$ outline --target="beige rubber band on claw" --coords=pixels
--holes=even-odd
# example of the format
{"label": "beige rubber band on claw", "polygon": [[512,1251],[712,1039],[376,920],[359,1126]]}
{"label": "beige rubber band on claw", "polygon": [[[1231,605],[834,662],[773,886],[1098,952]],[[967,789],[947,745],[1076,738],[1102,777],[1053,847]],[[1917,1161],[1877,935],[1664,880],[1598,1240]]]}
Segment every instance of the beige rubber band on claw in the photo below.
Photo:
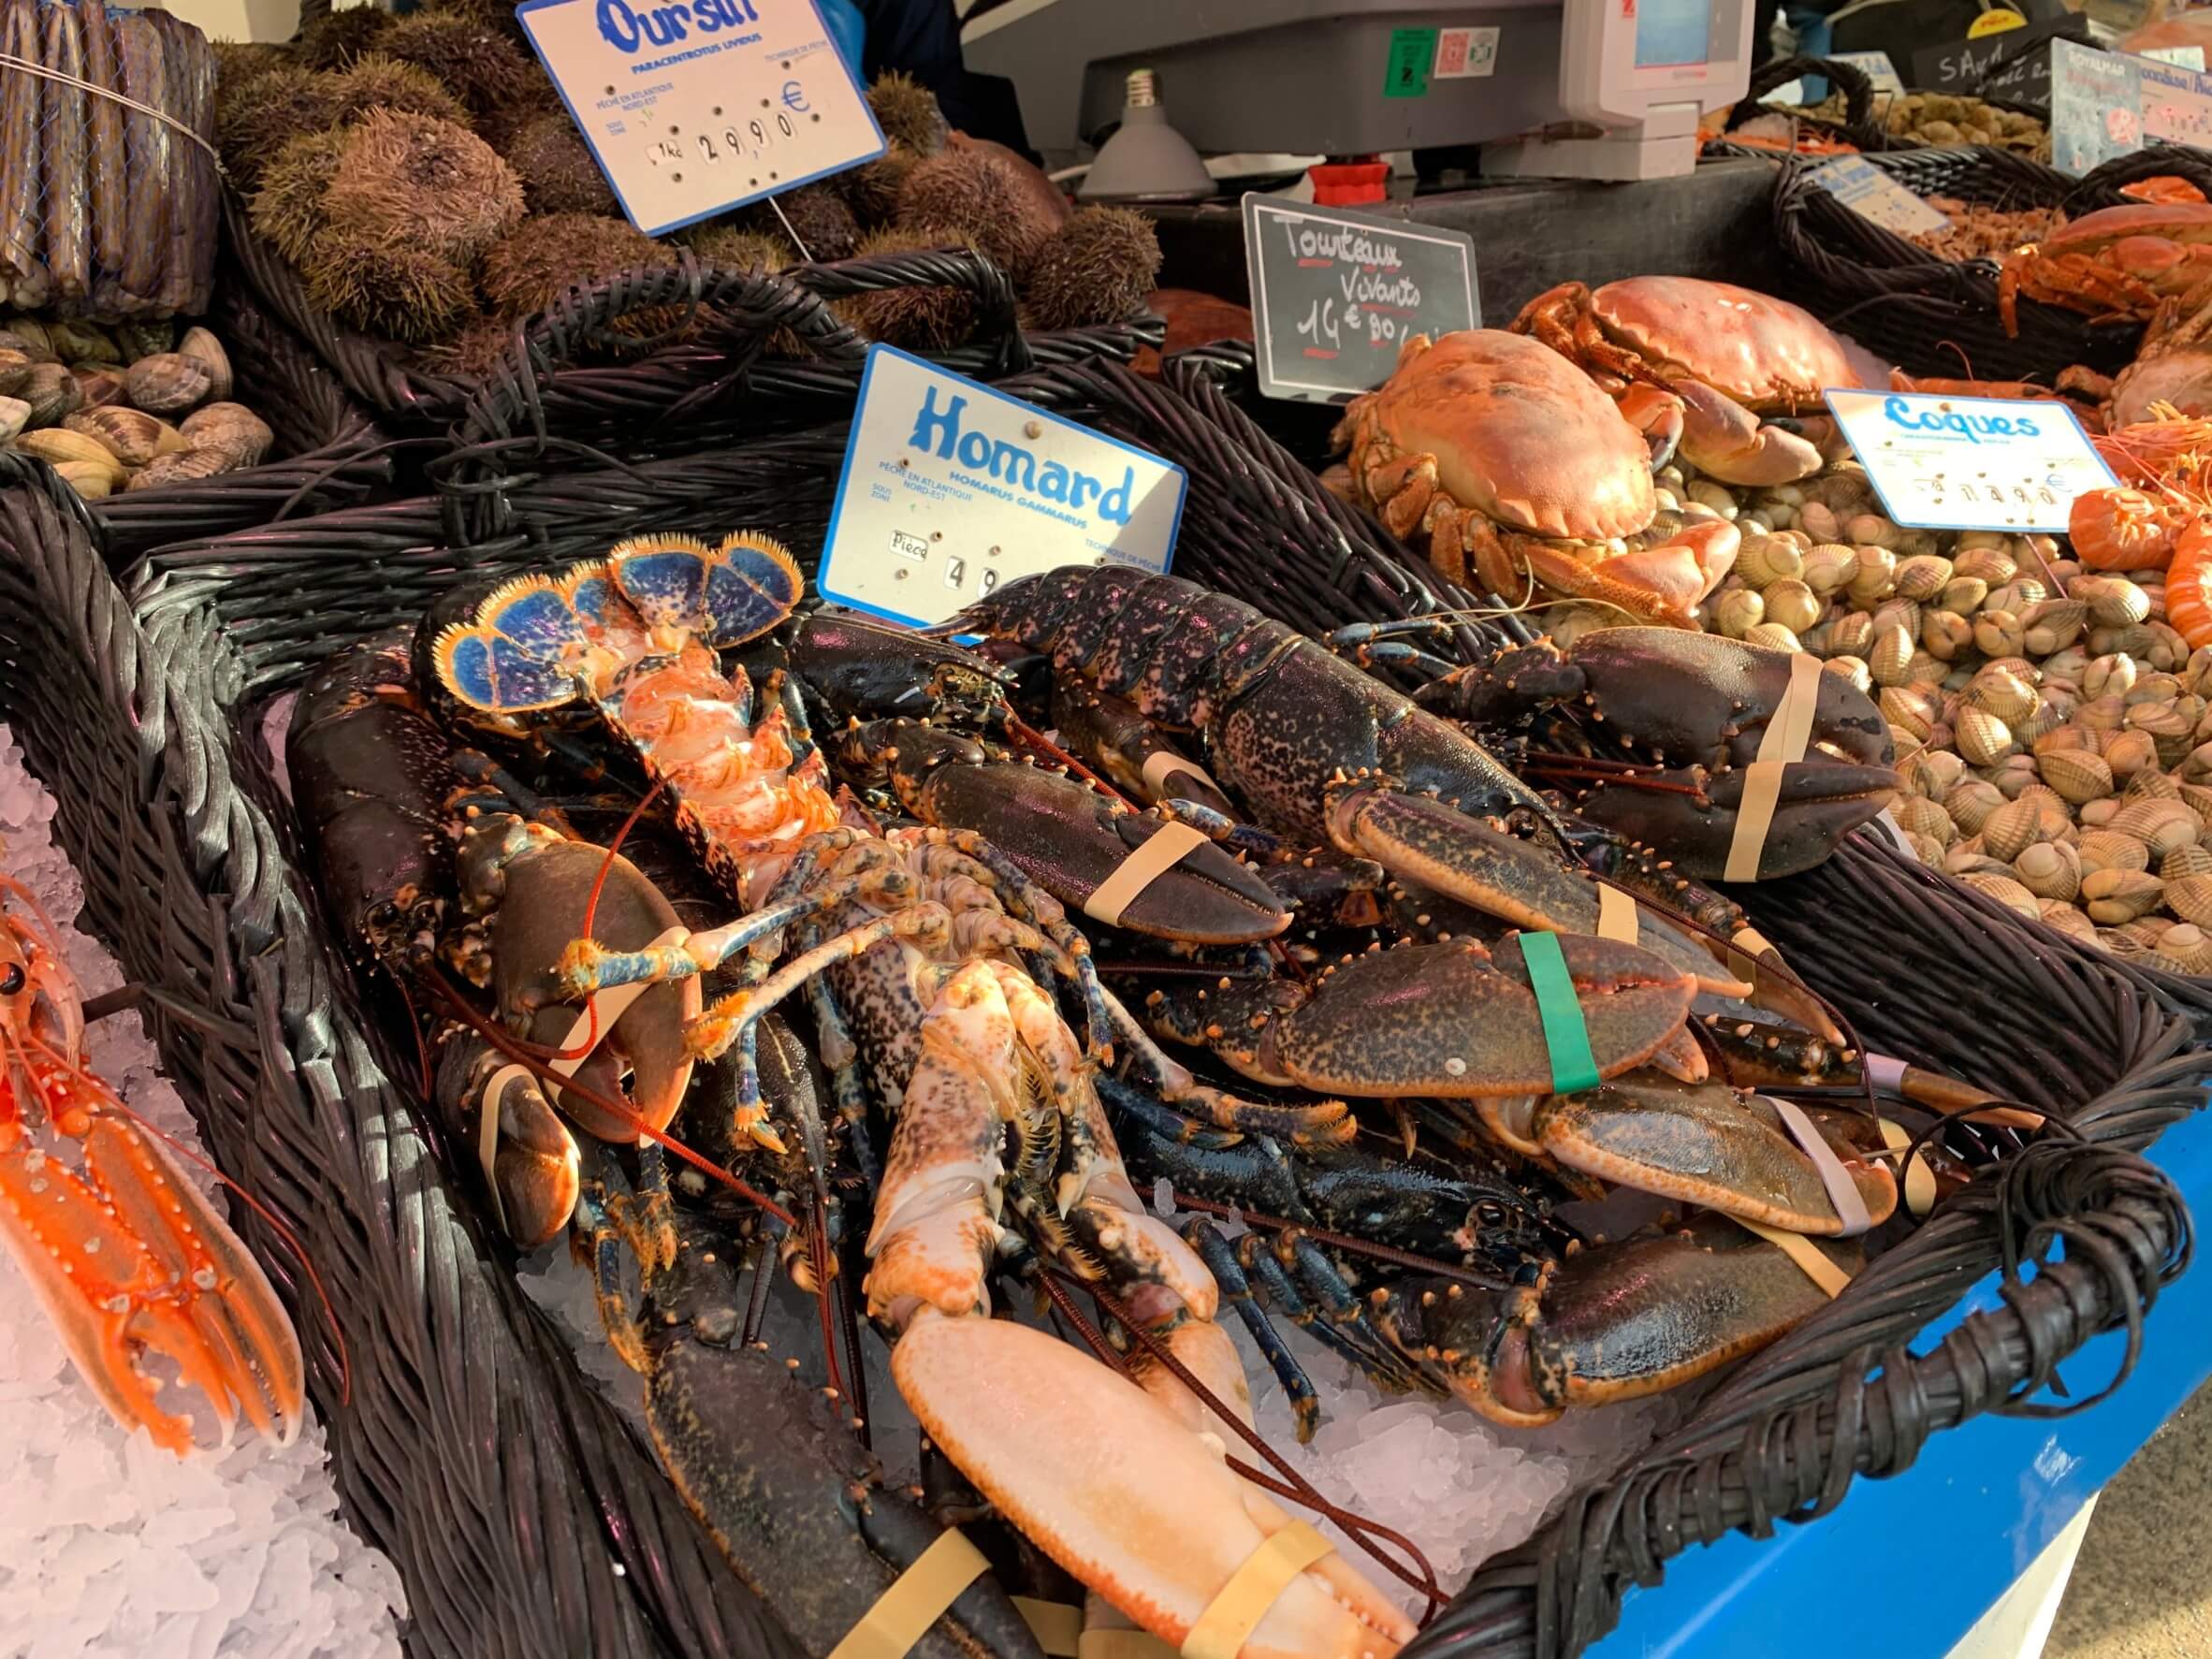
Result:
{"label": "beige rubber band on claw", "polygon": [[1595,937],[1631,945],[1637,944],[1639,930],[1637,902],[1630,895],[1608,883],[1601,881],[1597,884],[1599,910]]}
{"label": "beige rubber band on claw", "polygon": [[1797,1104],[1776,1097],[1759,1096],[1760,1099],[1776,1112],[1786,1132],[1814,1167],[1841,1226],[1841,1238],[1857,1237],[1871,1229],[1871,1216],[1852,1175],[1838,1154]]}
{"label": "beige rubber band on claw", "polygon": [[[643,981],[593,993],[557,1046],[564,1057],[547,1061],[547,1069],[565,1078],[572,1077],[591,1055],[628,1008],[656,982]],[[478,1142],[479,1160],[492,1198],[494,1212],[503,1232],[508,1226],[495,1175],[495,1157],[502,1114],[500,1100],[507,1083],[516,1076],[535,1077],[531,1068],[513,1061],[494,1073],[483,1091]],[[679,925],[667,929],[646,948],[649,950],[682,943],[691,937],[690,930]],[[596,1017],[597,1034],[590,1048],[567,1057],[570,1043],[589,1029]]]}
{"label": "beige rubber band on claw", "polygon": [[1080,1638],[1077,1659],[1175,1659],[1177,1650],[1171,1644],[1141,1629],[1087,1629]]}
{"label": "beige rubber band on claw", "polygon": [[1169,822],[1129,853],[1109,878],[1098,887],[1081,908],[1087,916],[1108,926],[1117,925],[1124,911],[1156,880],[1201,846],[1209,844],[1209,837],[1188,824]]}
{"label": "beige rubber band on claw", "polygon": [[1294,1521],[1266,1538],[1234,1573],[1200,1617],[1180,1649],[1183,1659],[1235,1659],[1261,1620],[1302,1571],[1332,1551],[1333,1546],[1307,1522]]}
{"label": "beige rubber band on claw", "polygon": [[[1935,1177],[1920,1152],[1915,1152],[1902,1172],[1904,1201],[1910,1214],[1917,1217],[1926,1215],[1932,1210],[1937,1197]],[[1911,1137],[1901,1126],[1892,1120],[1879,1119],[1879,1128],[1891,1152],[1901,1153],[1911,1144]]]}
{"label": "beige rubber band on claw", "polygon": [[1772,822],[1786,765],[1803,761],[1810,745],[1823,669],[1818,659],[1804,652],[1792,655],[1789,684],[1765,732],[1756,759],[1746,769],[1745,784],[1723,878],[1732,883],[1756,880],[1760,860]]}
{"label": "beige rubber band on claw", "polygon": [[1162,793],[1166,778],[1172,773],[1184,773],[1202,782],[1217,793],[1223,793],[1217,782],[1198,764],[1168,750],[1158,750],[1147,757],[1142,769],[1142,778],[1148,791],[1156,797]]}
{"label": "beige rubber band on claw", "polygon": [[1053,1659],[1078,1659],[1081,1653],[1083,1609],[1077,1606],[1018,1595],[1009,1597],[1030,1629],[1041,1652]]}
{"label": "beige rubber band on claw", "polygon": [[961,1594],[988,1568],[986,1559],[958,1529],[947,1529],[904,1571],[830,1653],[827,1659],[902,1659]]}
{"label": "beige rubber band on claw", "polygon": [[1805,1236],[1773,1228],[1739,1216],[1732,1216],[1738,1225],[1780,1248],[1831,1300],[1841,1295],[1850,1282],[1850,1275],[1833,1262]]}

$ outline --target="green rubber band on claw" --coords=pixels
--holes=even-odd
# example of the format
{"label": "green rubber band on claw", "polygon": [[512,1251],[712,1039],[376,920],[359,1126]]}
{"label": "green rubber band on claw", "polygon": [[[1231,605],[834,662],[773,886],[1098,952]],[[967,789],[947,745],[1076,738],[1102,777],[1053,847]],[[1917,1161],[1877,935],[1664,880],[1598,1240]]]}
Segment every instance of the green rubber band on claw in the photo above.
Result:
{"label": "green rubber band on claw", "polygon": [[1565,1095],[1594,1088],[1601,1080],[1592,1049],[1583,1012],[1556,935],[1538,931],[1519,934],[1521,953],[1537,1002],[1551,1070],[1553,1094]]}

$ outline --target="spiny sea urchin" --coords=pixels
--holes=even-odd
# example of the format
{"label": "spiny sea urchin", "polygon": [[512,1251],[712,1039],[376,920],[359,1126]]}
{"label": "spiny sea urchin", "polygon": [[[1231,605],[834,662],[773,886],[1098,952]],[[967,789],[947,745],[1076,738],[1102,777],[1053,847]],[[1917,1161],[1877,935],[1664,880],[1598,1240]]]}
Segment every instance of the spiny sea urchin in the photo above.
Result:
{"label": "spiny sea urchin", "polygon": [[502,107],[534,100],[542,95],[546,80],[540,69],[510,38],[486,22],[457,12],[420,11],[399,20],[378,41],[378,50],[429,71],[454,92],[477,116],[487,115]]}
{"label": "spiny sea urchin", "polygon": [[1057,190],[1045,180],[1041,194],[1026,173],[1037,172],[1011,153],[993,147],[956,143],[912,167],[902,183],[896,223],[910,227],[942,226],[957,230],[971,240],[976,248],[1017,281],[1038,249],[1066,217],[1064,206],[1056,212],[1051,203]]}
{"label": "spiny sea urchin", "polygon": [[793,255],[785,240],[724,223],[718,223],[677,232],[677,239],[691,249],[701,261],[729,270],[762,270],[772,273],[785,269],[793,262]]}
{"label": "spiny sea urchin", "polygon": [[620,211],[618,201],[571,118],[564,112],[557,111],[531,117],[501,152],[522,181],[531,209],[537,213],[589,213],[613,216]]}
{"label": "spiny sea urchin", "polygon": [[415,241],[332,225],[314,240],[302,270],[311,302],[357,328],[412,343],[427,343],[449,337],[473,313],[473,295],[466,269]]}
{"label": "spiny sea urchin", "polygon": [[334,122],[355,122],[372,109],[381,107],[444,120],[467,128],[472,124],[469,111],[445,85],[427,71],[377,51],[369,51],[358,57],[350,67],[335,75],[332,85],[335,101]]}
{"label": "spiny sea urchin", "polygon": [[228,101],[252,81],[275,69],[298,65],[296,55],[290,47],[268,42],[211,41],[217,64],[217,107]]}
{"label": "spiny sea urchin", "polygon": [[339,69],[348,66],[363,53],[373,49],[374,41],[395,22],[392,14],[376,4],[365,4],[330,11],[301,28],[297,46],[298,56],[307,66],[318,69]]}
{"label": "spiny sea urchin", "polygon": [[525,209],[520,182],[504,162],[473,134],[451,122],[381,108],[371,110],[353,129],[322,204],[328,226],[364,238],[403,240],[464,269],[521,220]]}
{"label": "spiny sea urchin", "polygon": [[[839,298],[833,306],[839,316],[868,338],[913,351],[942,351],[965,342],[974,332],[978,320],[976,300],[967,289],[947,285],[903,285]],[[963,245],[966,240],[956,231],[932,227],[893,226],[867,233],[858,246],[859,256],[931,251]]]}
{"label": "spiny sea urchin", "polygon": [[841,196],[863,229],[874,228],[892,222],[896,214],[900,186],[920,159],[918,154],[895,139],[883,155],[834,176],[829,183]]}
{"label": "spiny sea urchin", "polygon": [[345,129],[335,129],[294,137],[263,171],[260,186],[252,198],[251,212],[255,230],[290,262],[299,265],[326,224],[323,198],[351,136]]}
{"label": "spiny sea urchin", "polygon": [[945,145],[947,124],[934,95],[903,71],[888,70],[879,75],[866,91],[866,99],[886,138],[921,157],[933,155]]}
{"label": "spiny sea urchin", "polygon": [[1128,209],[1099,206],[1081,210],[1045,241],[1031,261],[1022,298],[1040,327],[1066,329],[1123,321],[1141,311],[1160,269],[1162,255],[1153,225],[1142,214]]}
{"label": "spiny sea urchin", "polygon": [[[514,320],[546,310],[571,284],[587,284],[640,269],[675,265],[676,253],[618,219],[576,212],[532,217],[485,255],[480,284],[494,316]],[[623,331],[643,335],[660,333],[672,325],[684,308],[657,307],[624,319]]]}
{"label": "spiny sea urchin", "polygon": [[261,170],[291,138],[335,124],[338,102],[335,77],[289,65],[267,70],[220,102],[218,111],[218,145],[230,175],[242,190],[256,184]]}
{"label": "spiny sea urchin", "polygon": [[800,244],[799,256],[820,263],[851,257],[861,233],[852,212],[839,195],[822,185],[809,185],[756,204],[747,211],[741,222],[744,227],[788,241],[794,233]]}

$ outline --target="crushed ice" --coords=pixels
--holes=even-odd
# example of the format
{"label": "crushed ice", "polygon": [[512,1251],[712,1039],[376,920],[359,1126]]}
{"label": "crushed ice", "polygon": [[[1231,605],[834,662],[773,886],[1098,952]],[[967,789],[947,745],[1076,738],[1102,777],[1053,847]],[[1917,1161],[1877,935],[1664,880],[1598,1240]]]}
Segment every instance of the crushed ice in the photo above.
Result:
{"label": "crushed ice", "polygon": [[[153,1653],[193,1659],[397,1655],[404,1596],[396,1568],[340,1519],[318,1424],[311,1420],[289,1448],[242,1430],[235,1442],[178,1459],[115,1424],[80,1380],[27,1282],[7,1255],[0,1253],[0,1654],[34,1659]],[[28,773],[11,731],[0,724],[0,867],[27,884],[61,932],[67,960],[87,999],[124,982],[121,968],[99,944],[71,925],[82,906],[82,882],[50,836],[56,802]],[[89,1060],[138,1113],[196,1151],[198,1135],[135,1013],[124,1012],[88,1028]]]}

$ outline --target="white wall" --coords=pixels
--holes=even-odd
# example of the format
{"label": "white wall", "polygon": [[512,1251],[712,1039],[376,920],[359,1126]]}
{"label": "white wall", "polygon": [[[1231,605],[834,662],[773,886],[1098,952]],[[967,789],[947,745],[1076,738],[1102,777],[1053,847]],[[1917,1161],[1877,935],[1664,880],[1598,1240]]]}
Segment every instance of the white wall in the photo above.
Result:
{"label": "white wall", "polygon": [[298,0],[166,0],[166,9],[200,29],[211,38],[223,40],[255,40],[275,42],[289,39],[298,29]]}

